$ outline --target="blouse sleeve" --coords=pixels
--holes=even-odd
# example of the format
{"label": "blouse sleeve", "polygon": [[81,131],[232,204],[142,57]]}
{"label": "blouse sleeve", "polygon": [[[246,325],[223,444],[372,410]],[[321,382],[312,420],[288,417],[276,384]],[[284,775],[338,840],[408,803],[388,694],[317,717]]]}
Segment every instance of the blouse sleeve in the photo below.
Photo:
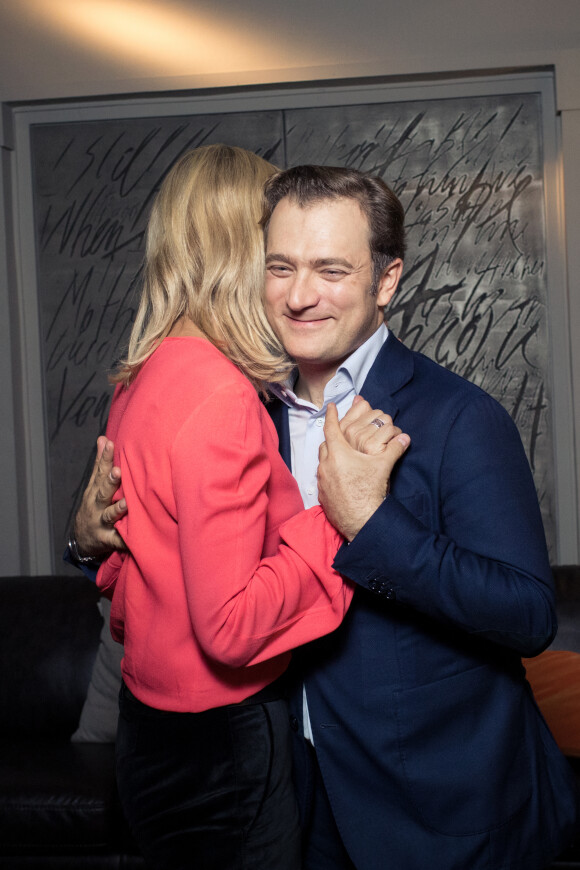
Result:
{"label": "blouse sleeve", "polygon": [[102,562],[98,570],[96,578],[96,583],[101,593],[107,598],[112,599],[116,584],[118,578],[127,552],[114,551],[107,559]]}
{"label": "blouse sleeve", "polygon": [[254,664],[287,651],[330,632],[340,625],[351,601],[354,587],[331,567],[342,539],[319,507],[297,513],[279,526],[279,546],[274,554],[263,558],[264,539],[268,530],[270,477],[275,473],[294,501],[297,496],[295,483],[285,468],[273,469],[264,442],[265,437],[258,396],[249,390],[236,397],[235,407],[223,391],[215,391],[190,417],[174,442],[171,459],[180,548],[190,617],[198,640],[208,656],[234,667]]}

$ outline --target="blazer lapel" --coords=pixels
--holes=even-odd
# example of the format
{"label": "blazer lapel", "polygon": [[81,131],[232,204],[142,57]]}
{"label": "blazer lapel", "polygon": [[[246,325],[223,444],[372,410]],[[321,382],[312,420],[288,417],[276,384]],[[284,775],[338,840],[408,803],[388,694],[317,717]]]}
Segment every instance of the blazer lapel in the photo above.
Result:
{"label": "blazer lapel", "polygon": [[279,442],[279,450],[287,466],[291,471],[291,451],[288,412],[287,406],[278,398],[274,398],[265,405],[273,421],[278,434]]}
{"label": "blazer lapel", "polygon": [[361,394],[369,403],[373,407],[379,408],[394,420],[399,410],[395,394],[412,379],[414,366],[412,353],[398,340],[394,334],[390,332],[369,372],[361,390]]}

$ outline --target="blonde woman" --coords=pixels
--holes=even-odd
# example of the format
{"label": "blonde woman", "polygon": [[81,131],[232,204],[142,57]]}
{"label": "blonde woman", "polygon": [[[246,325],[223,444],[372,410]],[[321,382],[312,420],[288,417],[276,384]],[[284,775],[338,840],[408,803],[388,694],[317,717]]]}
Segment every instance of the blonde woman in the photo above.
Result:
{"label": "blonde woman", "polygon": [[278,452],[276,431],[258,395],[268,382],[281,382],[292,366],[265,318],[261,299],[264,274],[263,240],[259,225],[262,185],[275,169],[255,154],[216,144],[185,154],[169,172],[155,201],[149,223],[142,297],[126,359],[113,377],[117,384],[106,435],[114,440],[129,512],[117,525],[129,551],[111,556],[99,569],[98,584],[112,599],[111,630],[125,648],[117,744],[119,789],[124,810],[145,858],[156,868],[295,870],[300,864],[298,819],[290,777],[288,718],[281,682],[292,648],[336,629],[350,604],[353,588],[330,568],[341,540],[318,507],[303,511],[298,488]]}

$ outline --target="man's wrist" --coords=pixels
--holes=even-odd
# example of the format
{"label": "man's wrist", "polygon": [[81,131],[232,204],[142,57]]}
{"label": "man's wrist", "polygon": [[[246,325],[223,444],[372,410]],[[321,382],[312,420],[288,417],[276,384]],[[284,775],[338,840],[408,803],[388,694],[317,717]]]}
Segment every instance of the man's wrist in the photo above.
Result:
{"label": "man's wrist", "polygon": [[102,560],[101,557],[89,555],[82,555],[79,551],[78,545],[73,531],[71,532],[68,539],[68,549],[70,556],[72,562],[77,565],[84,565],[90,567],[98,568]]}

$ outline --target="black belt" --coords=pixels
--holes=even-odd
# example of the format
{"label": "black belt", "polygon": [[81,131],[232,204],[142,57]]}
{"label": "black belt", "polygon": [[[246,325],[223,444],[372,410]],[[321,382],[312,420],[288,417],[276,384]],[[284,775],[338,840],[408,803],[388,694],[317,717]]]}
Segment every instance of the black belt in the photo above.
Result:
{"label": "black belt", "polygon": [[243,706],[270,702],[287,698],[288,693],[286,683],[285,674],[283,674],[272,682],[255,693],[244,699],[231,706]]}

